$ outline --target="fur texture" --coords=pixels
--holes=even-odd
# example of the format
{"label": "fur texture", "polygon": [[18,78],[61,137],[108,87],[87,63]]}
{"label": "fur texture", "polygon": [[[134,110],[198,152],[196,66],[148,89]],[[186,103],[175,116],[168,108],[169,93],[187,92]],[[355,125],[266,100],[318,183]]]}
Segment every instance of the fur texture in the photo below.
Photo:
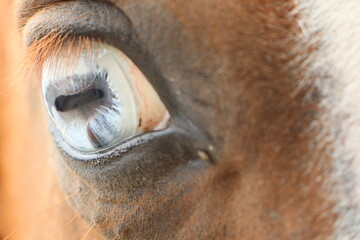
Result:
{"label": "fur texture", "polygon": [[360,235],[359,183],[360,161],[359,149],[360,131],[360,60],[359,56],[360,52],[360,2],[353,1],[336,0],[332,1],[318,0],[297,0],[298,6],[296,10],[301,16],[298,23],[302,30],[301,41],[302,50],[311,49],[310,54],[306,56],[306,62],[303,66],[307,73],[305,81],[315,78],[315,86],[319,89],[323,97],[321,103],[324,108],[320,121],[326,124],[319,139],[325,143],[333,158],[332,169],[332,184],[328,186],[333,192],[332,197],[336,202],[333,210],[338,214],[334,234],[334,239],[358,239]]}
{"label": "fur texture", "polygon": [[[11,204],[10,189],[19,189],[16,172],[22,172],[26,191],[17,195],[16,209],[8,212],[22,220],[30,202],[38,202],[29,189],[39,186],[43,199],[51,196],[56,183],[54,174],[40,175],[51,158],[59,178],[58,182],[68,194],[80,193],[70,199],[71,206],[90,224],[84,227],[80,222],[71,222],[69,230],[63,227],[57,239],[82,239],[92,228],[96,229],[109,239],[123,238],[128,239],[300,239],[357,239],[359,230],[358,182],[359,160],[357,143],[360,136],[359,77],[360,4],[355,0],[265,0],[230,0],[225,2],[198,0],[129,0],[89,1],[21,0],[19,7],[19,19],[26,46],[26,72],[34,72],[31,78],[36,81],[40,80],[37,74],[46,58],[65,48],[69,55],[74,55],[91,44],[93,40],[106,42],[124,50],[144,72],[165,101],[170,98],[172,114],[182,113],[174,121],[185,117],[197,131],[184,130],[189,136],[154,143],[147,149],[135,150],[128,154],[99,159],[98,164],[83,164],[63,156],[52,142],[49,131],[45,127],[41,98],[30,99],[24,94],[22,109],[32,109],[22,120],[31,123],[23,131],[31,145],[21,144],[23,155],[3,160],[3,172],[12,172],[6,183],[8,188],[2,195]],[[19,233],[20,239],[42,239],[60,230],[58,225],[49,222],[78,216],[66,207],[50,216],[48,221],[33,222],[30,232]],[[206,150],[214,160],[206,163],[196,157],[199,149]],[[19,226],[4,216],[3,220],[13,227]],[[20,88],[29,89],[27,79]],[[19,163],[16,167],[10,166],[11,161]],[[18,144],[12,152],[18,151]]]}

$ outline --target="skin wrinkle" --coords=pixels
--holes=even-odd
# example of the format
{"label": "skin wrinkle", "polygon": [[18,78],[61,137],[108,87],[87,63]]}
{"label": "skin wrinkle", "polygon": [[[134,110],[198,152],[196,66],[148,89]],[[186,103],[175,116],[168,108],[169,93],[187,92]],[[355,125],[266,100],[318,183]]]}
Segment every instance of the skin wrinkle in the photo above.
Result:
{"label": "skin wrinkle", "polygon": [[[112,217],[107,225],[111,227],[103,233],[106,238],[113,239],[117,233],[126,239],[327,239],[334,235],[334,224],[339,216],[332,210],[336,203],[330,198],[333,180],[328,178],[333,166],[334,157],[329,150],[331,143],[321,139],[321,128],[331,128],[323,122],[322,114],[328,110],[322,103],[324,96],[317,86],[317,79],[305,69],[306,63],[317,65],[306,58],[317,47],[305,45],[312,41],[305,29],[298,24],[303,17],[294,2],[282,0],[229,1],[218,5],[217,1],[163,0],[153,1],[124,0],[112,2],[126,13],[134,31],[129,31],[129,39],[136,40],[136,46],[147,53],[137,55],[125,48],[132,57],[147,56],[140,60],[136,60],[159,92],[163,92],[161,86],[166,84],[176,110],[182,114],[178,121],[187,119],[206,136],[199,140],[195,134],[176,135],[176,139],[167,136],[139,151],[135,149],[117,159],[107,159],[101,164],[83,164],[63,156],[57,151],[52,155],[64,192],[74,192],[75,188],[82,188],[82,194],[70,201],[73,208],[78,211],[91,202],[100,201],[82,215],[90,225],[99,225],[111,211]],[[198,147],[207,147],[205,139],[214,145],[215,165],[197,160]],[[47,45],[33,45],[32,53],[41,46],[45,46],[43,59],[51,55],[50,46],[61,46],[59,39],[50,37]],[[151,190],[151,194],[129,218],[122,219],[146,194],[147,190]],[[49,24],[57,14],[52,9],[67,9],[65,5],[58,4],[45,11],[54,12],[48,18]],[[156,75],[144,67],[149,60],[160,74]],[[70,14],[68,19],[57,22],[60,28],[67,22],[79,20]],[[73,46],[78,52],[84,42],[92,42],[90,38],[81,40]],[[22,18],[41,22],[45,18],[36,20],[37,13],[31,18],[23,10]],[[115,211],[114,206],[124,194],[128,194]],[[23,1],[27,8],[32,1]],[[38,1],[42,4],[55,3],[47,1]],[[156,80],[159,75],[166,81]],[[73,233],[85,233],[87,229]],[[28,25],[23,29],[32,29]]]}

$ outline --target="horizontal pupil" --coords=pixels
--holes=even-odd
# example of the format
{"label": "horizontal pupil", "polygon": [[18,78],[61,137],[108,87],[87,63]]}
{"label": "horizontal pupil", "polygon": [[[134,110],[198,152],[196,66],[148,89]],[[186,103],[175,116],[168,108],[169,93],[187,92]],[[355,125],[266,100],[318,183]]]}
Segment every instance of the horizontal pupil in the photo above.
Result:
{"label": "horizontal pupil", "polygon": [[58,112],[66,112],[72,110],[73,110],[84,105],[101,99],[105,96],[104,91],[100,89],[95,89],[93,88],[86,91],[77,94],[71,95],[62,95],[58,96],[55,100],[55,106]]}

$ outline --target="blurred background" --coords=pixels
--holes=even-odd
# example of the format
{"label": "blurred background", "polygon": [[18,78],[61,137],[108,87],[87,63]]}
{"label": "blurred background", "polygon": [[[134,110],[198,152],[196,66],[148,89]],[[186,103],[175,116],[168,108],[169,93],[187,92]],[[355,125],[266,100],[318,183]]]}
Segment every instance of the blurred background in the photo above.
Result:
{"label": "blurred background", "polygon": [[0,239],[2,239],[17,228],[25,224],[28,225],[21,229],[9,239],[41,239],[34,236],[42,229],[46,228],[47,219],[29,220],[53,203],[56,199],[63,197],[56,194],[49,195],[48,189],[55,189],[56,184],[54,174],[51,167],[46,158],[46,143],[44,127],[46,124],[41,116],[42,107],[38,91],[32,85],[31,79],[27,80],[23,79],[23,73],[22,62],[25,51],[21,41],[21,35],[17,29],[16,16],[16,0],[0,0]]}
{"label": "blurred background", "polygon": [[[16,22],[16,0],[0,0],[0,239],[19,240],[81,239],[89,227],[78,218],[74,212],[64,201],[64,196],[59,186],[54,169],[49,157],[53,148],[51,137],[48,130],[40,89],[36,89],[34,85],[34,79],[24,79],[24,72],[22,66],[25,51]],[[88,239],[99,239],[90,235]]]}
{"label": "blurred background", "polygon": [[16,221],[16,214],[12,213],[18,204],[15,198],[16,194],[16,190],[10,182],[13,178],[12,175],[15,171],[15,176],[19,176],[16,172],[17,159],[21,158],[22,151],[16,147],[21,145],[23,140],[22,133],[24,133],[24,116],[22,101],[23,96],[20,92],[22,91],[17,76],[20,70],[19,67],[21,63],[22,48],[20,42],[20,38],[16,27],[15,0],[0,0],[0,235],[1,239],[9,230]]}

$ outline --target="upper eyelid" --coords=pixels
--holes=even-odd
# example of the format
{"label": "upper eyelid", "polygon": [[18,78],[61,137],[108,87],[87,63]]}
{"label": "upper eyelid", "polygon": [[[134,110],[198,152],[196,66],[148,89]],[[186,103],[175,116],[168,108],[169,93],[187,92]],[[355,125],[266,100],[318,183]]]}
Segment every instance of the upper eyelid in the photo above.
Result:
{"label": "upper eyelid", "polygon": [[83,36],[97,38],[110,43],[117,41],[119,37],[121,41],[127,41],[131,34],[131,23],[123,11],[111,4],[104,2],[98,2],[94,1],[84,2],[73,1],[69,2],[63,2],[54,4],[37,12],[28,18],[23,28],[24,44],[29,47],[34,41],[39,41],[43,38],[48,36],[57,34],[63,37],[79,37]]}
{"label": "upper eyelid", "polygon": [[[57,5],[74,1],[75,0],[44,0],[40,1],[34,0],[25,0],[23,1],[22,1],[17,12],[18,20],[18,25],[20,29],[22,29],[28,20],[30,18],[35,14],[40,11],[46,8],[50,8]],[[113,3],[113,1],[111,0],[95,0],[98,2]]]}

